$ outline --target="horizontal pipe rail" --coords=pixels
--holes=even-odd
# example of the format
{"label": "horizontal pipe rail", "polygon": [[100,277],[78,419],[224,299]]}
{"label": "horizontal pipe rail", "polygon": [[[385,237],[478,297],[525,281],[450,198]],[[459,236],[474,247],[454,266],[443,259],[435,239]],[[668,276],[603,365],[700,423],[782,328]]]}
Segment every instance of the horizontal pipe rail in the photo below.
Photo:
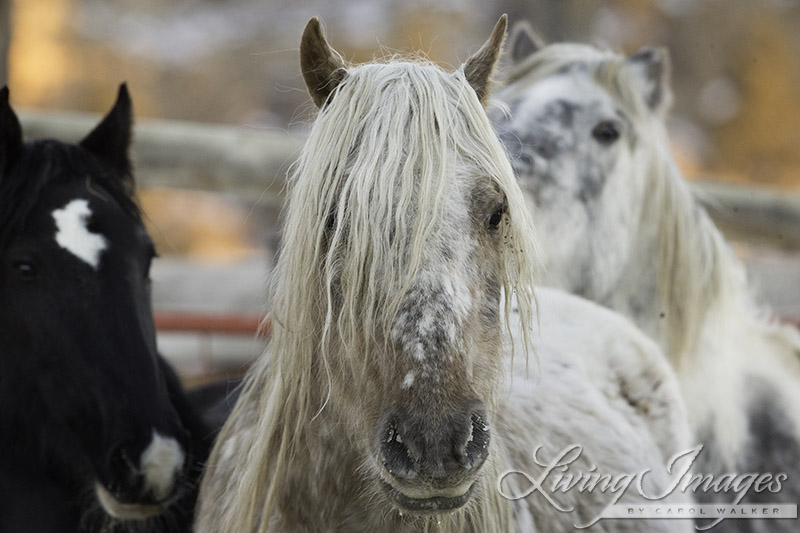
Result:
{"label": "horizontal pipe rail", "polygon": [[156,328],[159,332],[182,333],[197,333],[237,335],[256,335],[266,338],[270,335],[272,328],[271,318],[244,314],[207,314],[187,312],[172,312],[160,311],[153,314]]}
{"label": "horizontal pipe rail", "polygon": [[[165,187],[195,189],[234,193],[268,204],[279,205],[285,184],[285,174],[299,154],[303,141],[292,136],[289,132],[276,129],[268,131],[247,126],[212,125],[182,121],[143,119],[136,122],[133,135],[132,154],[138,185],[142,187]],[[88,113],[22,110],[18,113],[26,138],[55,138],[69,142],[78,142],[100,121],[100,115]]]}
{"label": "horizontal pipe rail", "polygon": [[[167,312],[159,311],[154,315],[156,328],[161,332],[212,333],[238,335],[257,335],[267,339],[272,331],[272,317],[261,317],[253,315],[239,314],[203,314],[187,312]],[[780,318],[781,322],[800,328],[800,316],[785,316]]]}
{"label": "horizontal pipe rail", "polygon": [[729,239],[765,243],[783,249],[800,250],[800,194],[786,193],[772,189],[747,185],[737,185],[708,179],[691,183],[692,190],[698,202],[704,207],[716,224]]}

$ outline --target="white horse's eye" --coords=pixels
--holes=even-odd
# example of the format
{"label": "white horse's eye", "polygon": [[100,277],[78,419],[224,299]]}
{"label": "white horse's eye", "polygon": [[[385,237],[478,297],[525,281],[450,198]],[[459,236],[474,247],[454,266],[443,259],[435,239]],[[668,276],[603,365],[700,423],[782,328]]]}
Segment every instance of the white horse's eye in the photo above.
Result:
{"label": "white horse's eye", "polygon": [[610,145],[617,141],[621,135],[619,122],[609,120],[607,121],[603,121],[596,125],[592,131],[592,137],[601,144],[606,145]]}
{"label": "white horse's eye", "polygon": [[503,216],[506,210],[505,202],[497,208],[492,214],[489,218],[487,222],[487,229],[491,231],[496,231],[499,227]]}

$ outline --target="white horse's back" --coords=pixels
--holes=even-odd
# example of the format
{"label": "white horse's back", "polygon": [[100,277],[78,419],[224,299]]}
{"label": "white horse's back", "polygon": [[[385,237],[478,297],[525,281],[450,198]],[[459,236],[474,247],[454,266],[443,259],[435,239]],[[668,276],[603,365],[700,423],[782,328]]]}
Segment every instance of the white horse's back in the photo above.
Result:
{"label": "white horse's back", "polygon": [[[589,301],[552,289],[536,289],[540,323],[534,336],[536,359],[515,358],[508,401],[501,407],[499,415],[507,430],[510,469],[524,471],[536,479],[545,469],[532,462],[532,453],[540,445],[539,460],[550,461],[574,445],[581,446],[581,457],[570,465],[564,475],[597,474],[634,474],[649,471],[645,485],[652,496],[671,484],[665,468],[671,458],[689,448],[689,430],[677,380],[657,346],[626,319]],[[538,531],[566,531],[590,521],[612,500],[612,494],[598,489],[581,492],[576,489],[552,494],[553,499],[565,508],[574,508],[575,512],[559,512],[538,492],[518,502],[520,514],[528,511]],[[613,532],[673,532],[691,530],[691,521],[661,520],[601,520],[590,530]],[[618,501],[622,504],[648,503],[632,485]],[[657,503],[686,503],[690,498],[676,494]],[[542,485],[552,486],[559,474],[550,475]],[[530,481],[517,478],[523,488],[530,488]]]}

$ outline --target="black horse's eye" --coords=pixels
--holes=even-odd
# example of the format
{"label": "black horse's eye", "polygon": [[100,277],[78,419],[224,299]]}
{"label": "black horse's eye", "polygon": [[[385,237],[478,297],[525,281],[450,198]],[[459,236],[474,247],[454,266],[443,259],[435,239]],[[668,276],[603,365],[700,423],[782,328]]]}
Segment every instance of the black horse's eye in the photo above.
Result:
{"label": "black horse's eye", "polygon": [[602,121],[593,128],[592,133],[592,137],[601,144],[606,145],[610,145],[617,141],[621,135],[620,126],[616,121]]}
{"label": "black horse's eye", "polygon": [[38,276],[38,272],[36,268],[32,262],[26,261],[15,261],[12,265],[15,272],[18,278],[19,279],[24,282],[31,282],[35,280]]}
{"label": "black horse's eye", "polygon": [[487,221],[487,226],[486,226],[489,231],[496,231],[499,227],[500,223],[502,222],[503,216],[506,210],[505,202],[494,211]]}

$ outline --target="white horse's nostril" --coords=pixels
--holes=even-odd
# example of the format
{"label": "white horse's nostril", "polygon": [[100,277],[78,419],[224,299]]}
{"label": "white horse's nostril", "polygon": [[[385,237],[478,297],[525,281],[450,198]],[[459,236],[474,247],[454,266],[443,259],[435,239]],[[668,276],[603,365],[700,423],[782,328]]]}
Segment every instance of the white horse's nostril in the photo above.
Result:
{"label": "white horse's nostril", "polygon": [[150,491],[157,500],[164,500],[173,489],[175,480],[184,465],[185,457],[182,447],[174,438],[163,436],[154,430],[152,440],[141,456],[141,471],[144,478],[144,489]]}

